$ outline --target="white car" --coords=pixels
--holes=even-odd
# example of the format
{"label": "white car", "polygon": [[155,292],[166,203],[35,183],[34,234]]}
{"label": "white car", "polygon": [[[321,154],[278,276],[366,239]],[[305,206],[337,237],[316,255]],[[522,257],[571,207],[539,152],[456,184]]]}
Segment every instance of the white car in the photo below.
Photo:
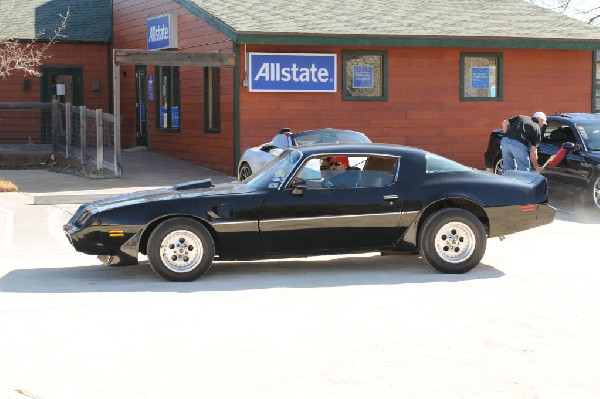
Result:
{"label": "white car", "polygon": [[283,150],[293,146],[311,145],[322,143],[370,143],[369,138],[364,134],[356,131],[335,129],[329,128],[292,133],[289,128],[282,128],[273,138],[270,142],[245,150],[240,159],[238,166],[238,177],[240,181],[245,180],[264,165],[281,154]]}

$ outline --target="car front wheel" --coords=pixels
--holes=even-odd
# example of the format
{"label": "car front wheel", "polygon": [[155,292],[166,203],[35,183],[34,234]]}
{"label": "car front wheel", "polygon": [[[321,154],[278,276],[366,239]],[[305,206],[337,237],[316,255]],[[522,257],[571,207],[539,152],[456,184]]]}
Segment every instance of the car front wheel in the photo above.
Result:
{"label": "car front wheel", "polygon": [[600,208],[600,174],[596,176],[596,177],[590,188],[593,203],[599,210]]}
{"label": "car front wheel", "polygon": [[502,175],[504,171],[503,164],[503,158],[501,157],[497,159],[494,165],[494,174],[501,175]]}
{"label": "car front wheel", "polygon": [[202,276],[210,269],[215,253],[215,246],[211,235],[201,223],[187,218],[173,218],[160,223],[149,237],[147,253],[150,265],[154,272],[165,279],[170,281],[181,282],[192,281]]}
{"label": "car front wheel", "polygon": [[431,266],[442,273],[457,274],[465,273],[477,266],[484,255],[487,243],[485,229],[480,220],[470,212],[455,208],[445,208],[435,212],[426,219],[420,232],[419,248],[421,256]]}
{"label": "car front wheel", "polygon": [[249,164],[245,162],[243,162],[240,167],[239,170],[238,176],[240,181],[243,181],[252,175],[252,170]]}

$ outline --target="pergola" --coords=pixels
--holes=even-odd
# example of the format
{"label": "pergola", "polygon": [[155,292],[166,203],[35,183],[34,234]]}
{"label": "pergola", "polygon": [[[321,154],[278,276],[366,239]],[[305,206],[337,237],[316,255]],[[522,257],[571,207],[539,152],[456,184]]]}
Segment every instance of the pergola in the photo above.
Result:
{"label": "pergola", "polygon": [[167,51],[154,51],[119,49],[113,49],[113,108],[116,122],[114,128],[115,141],[114,158],[115,166],[121,166],[121,128],[120,123],[121,119],[120,108],[120,65],[142,65],[165,66],[184,66],[207,67],[235,67],[235,53],[207,52],[208,53],[195,52]]}

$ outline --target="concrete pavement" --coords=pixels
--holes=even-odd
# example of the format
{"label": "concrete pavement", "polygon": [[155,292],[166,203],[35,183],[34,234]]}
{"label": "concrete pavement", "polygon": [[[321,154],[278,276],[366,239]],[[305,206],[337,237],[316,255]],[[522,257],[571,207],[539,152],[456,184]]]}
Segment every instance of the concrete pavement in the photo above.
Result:
{"label": "concrete pavement", "polygon": [[156,277],[145,260],[135,267],[104,267],[95,257],[74,251],[61,229],[78,204],[30,206],[35,201],[77,201],[208,177],[216,182],[232,180],[228,176],[150,152],[125,153],[123,178],[96,180],[44,171],[1,171],[0,176],[17,183],[22,193],[0,193],[0,398],[87,399],[240,398],[244,399],[315,398],[453,398],[551,399],[600,397],[600,334],[600,293],[597,287],[600,276],[595,251],[600,223],[569,221],[563,212],[552,224],[490,241],[480,266],[465,275],[437,274],[416,256],[380,256],[376,253],[238,262],[217,261],[207,276],[187,284],[174,284]]}
{"label": "concrete pavement", "polygon": [[11,181],[18,186],[20,192],[32,196],[34,205],[70,204],[83,203],[127,192],[164,187],[187,181],[211,178],[216,183],[232,181],[235,177],[190,163],[153,152],[134,149],[136,150],[124,150],[122,154],[123,174],[118,178],[90,178],[42,170],[0,170],[0,179]]}

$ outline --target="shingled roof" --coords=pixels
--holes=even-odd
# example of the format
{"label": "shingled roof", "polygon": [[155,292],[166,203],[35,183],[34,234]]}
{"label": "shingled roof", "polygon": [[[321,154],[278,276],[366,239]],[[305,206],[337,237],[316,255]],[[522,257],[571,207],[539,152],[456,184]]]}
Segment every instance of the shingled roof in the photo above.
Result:
{"label": "shingled roof", "polygon": [[31,40],[35,38],[42,40],[52,38],[55,30],[60,24],[62,19],[59,15],[66,15],[68,9],[70,14],[66,22],[66,28],[59,39],[61,41],[92,42],[110,42],[112,35],[112,0],[0,0],[0,38]]}
{"label": "shingled roof", "polygon": [[292,0],[174,0],[178,3],[215,26],[237,43],[262,43],[368,45],[476,46],[486,47],[561,48],[600,49],[600,28],[521,0]]}

